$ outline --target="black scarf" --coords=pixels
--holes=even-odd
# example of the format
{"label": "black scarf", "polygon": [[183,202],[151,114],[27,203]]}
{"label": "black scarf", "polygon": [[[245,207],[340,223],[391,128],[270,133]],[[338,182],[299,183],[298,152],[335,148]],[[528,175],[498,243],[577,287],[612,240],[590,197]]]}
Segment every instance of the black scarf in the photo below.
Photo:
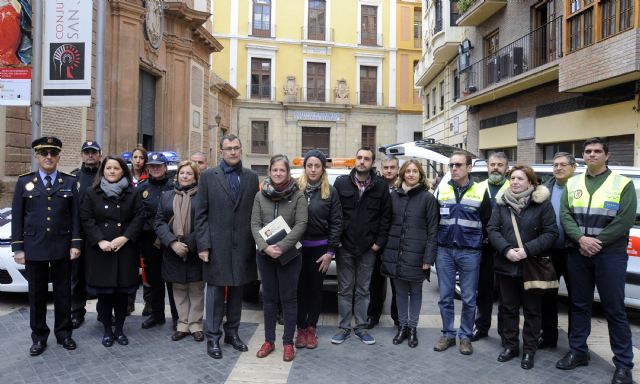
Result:
{"label": "black scarf", "polygon": [[240,190],[240,176],[242,168],[242,164],[241,160],[237,165],[233,166],[228,165],[224,160],[221,160],[219,165],[221,169],[222,169],[229,184],[234,200],[235,202],[238,199]]}

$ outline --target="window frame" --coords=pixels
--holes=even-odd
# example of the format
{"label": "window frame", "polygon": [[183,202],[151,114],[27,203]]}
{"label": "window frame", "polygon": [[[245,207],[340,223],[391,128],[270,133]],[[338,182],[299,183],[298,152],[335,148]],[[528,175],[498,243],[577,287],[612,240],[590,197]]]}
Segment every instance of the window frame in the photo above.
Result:
{"label": "window frame", "polygon": [[[251,0],[251,23],[252,21],[251,34],[252,36],[263,37],[273,37],[273,30],[272,26],[275,25],[273,16],[274,14],[274,0]],[[269,21],[267,25],[268,29],[264,28],[256,28],[257,23],[256,20],[256,15],[258,14],[256,11],[256,5],[263,9],[267,8],[269,12]],[[268,4],[259,4],[259,2],[268,2]],[[262,19],[264,19],[264,13],[260,13]],[[264,23],[262,20],[260,23]]]}
{"label": "window frame", "polygon": [[[251,132],[251,153],[256,154],[269,154],[269,120],[250,120]],[[263,140],[256,140],[254,129],[256,124],[265,124],[262,128],[264,130],[261,138],[259,138]],[[262,144],[256,144],[260,142]]]}

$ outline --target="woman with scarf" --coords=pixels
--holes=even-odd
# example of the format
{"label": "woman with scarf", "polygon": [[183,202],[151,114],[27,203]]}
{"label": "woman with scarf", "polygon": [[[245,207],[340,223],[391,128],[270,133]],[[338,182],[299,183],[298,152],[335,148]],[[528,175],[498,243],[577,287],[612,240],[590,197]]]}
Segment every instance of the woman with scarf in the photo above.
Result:
{"label": "woman with scarf", "polygon": [[202,275],[202,262],[198,256],[194,227],[195,208],[192,204],[198,189],[198,168],[195,163],[188,160],[180,163],[177,169],[177,179],[173,190],[164,192],[161,196],[154,224],[154,229],[162,245],[163,253],[162,274],[164,281],[173,283],[173,294],[178,314],[177,329],[171,337],[172,341],[178,341],[191,334],[195,341],[200,342],[204,340],[203,326],[204,296],[205,285]]}
{"label": "woman with scarf", "polygon": [[381,273],[393,279],[395,291],[399,325],[397,333],[392,341],[395,346],[408,339],[408,347],[414,348],[418,346],[417,329],[422,300],[422,285],[436,259],[438,220],[438,201],[429,191],[429,185],[421,163],[413,158],[405,162],[400,169],[395,191],[391,192],[392,210],[392,219],[388,242],[382,256]]}
{"label": "woman with scarf", "polygon": [[305,196],[308,206],[308,221],[306,230],[303,236],[301,252],[302,256],[302,266],[298,286],[298,306],[297,325],[298,331],[295,341],[295,347],[313,349],[317,347],[316,327],[322,306],[323,280],[333,258],[336,250],[339,246],[342,227],[342,209],[337,191],[330,185],[326,171],[326,157],[320,150],[312,149],[305,155],[303,164],[304,172],[298,180],[299,189]]}
{"label": "woman with scarf", "polygon": [[[105,347],[111,347],[115,341],[121,345],[128,345],[128,340],[122,329],[127,310],[127,299],[130,294],[136,291],[138,283],[139,259],[139,250],[136,242],[142,230],[144,217],[141,198],[131,184],[131,174],[124,160],[119,157],[107,156],[101,165],[95,182],[87,191],[81,206],[80,215],[86,238],[86,251],[85,260],[87,292],[98,297],[97,310],[104,327],[102,343]],[[115,314],[115,324],[112,324],[112,310]]]}
{"label": "woman with scarf", "polygon": [[[502,305],[502,343],[504,350],[498,357],[498,362],[506,362],[519,355],[519,315],[521,306],[524,314],[523,339],[523,355],[520,366],[524,369],[534,368],[534,358],[537,348],[537,341],[541,327],[541,295],[524,289],[523,272],[523,263],[525,259],[545,256],[550,249],[558,235],[553,207],[549,200],[550,191],[540,184],[532,168],[522,165],[516,165],[510,171],[510,187],[496,197],[496,207],[487,226],[489,239],[496,252],[494,260],[494,267]],[[521,238],[521,248],[515,232],[518,231]],[[516,222],[515,229],[512,220]]]}
{"label": "woman with scarf", "polygon": [[[292,361],[295,356],[293,340],[296,326],[298,282],[302,261],[296,246],[305,232],[308,216],[307,202],[303,193],[299,191],[296,180],[291,177],[288,158],[283,155],[275,155],[270,159],[269,176],[263,181],[262,188],[255,196],[251,219],[252,234],[259,251],[256,257],[262,285],[265,329],[265,341],[257,353],[257,357],[264,358],[275,350],[275,335],[276,319],[279,299],[282,306],[284,319],[283,350],[283,361]],[[260,233],[261,229],[278,217],[282,217],[291,230],[285,235],[280,232],[273,233],[266,241]]]}

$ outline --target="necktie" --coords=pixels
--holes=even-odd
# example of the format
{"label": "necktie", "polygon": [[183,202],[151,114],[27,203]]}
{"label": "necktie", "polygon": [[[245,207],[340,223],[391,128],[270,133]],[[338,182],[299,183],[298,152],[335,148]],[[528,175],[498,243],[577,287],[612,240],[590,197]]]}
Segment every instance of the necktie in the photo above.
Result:
{"label": "necktie", "polygon": [[51,178],[48,174],[46,177],[45,175],[45,179],[46,183],[45,184],[46,188],[52,188]]}

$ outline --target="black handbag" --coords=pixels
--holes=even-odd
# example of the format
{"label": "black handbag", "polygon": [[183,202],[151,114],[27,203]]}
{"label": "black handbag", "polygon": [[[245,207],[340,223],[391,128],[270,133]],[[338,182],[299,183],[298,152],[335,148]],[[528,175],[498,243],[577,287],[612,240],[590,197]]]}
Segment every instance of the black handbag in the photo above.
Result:
{"label": "black handbag", "polygon": [[[522,261],[523,267],[523,276],[524,290],[531,292],[535,292],[546,293],[558,290],[559,284],[552,260],[549,255],[537,255],[539,256],[528,257]],[[513,227],[518,244],[520,248],[524,248],[522,242],[518,226],[513,211],[510,210]]]}

